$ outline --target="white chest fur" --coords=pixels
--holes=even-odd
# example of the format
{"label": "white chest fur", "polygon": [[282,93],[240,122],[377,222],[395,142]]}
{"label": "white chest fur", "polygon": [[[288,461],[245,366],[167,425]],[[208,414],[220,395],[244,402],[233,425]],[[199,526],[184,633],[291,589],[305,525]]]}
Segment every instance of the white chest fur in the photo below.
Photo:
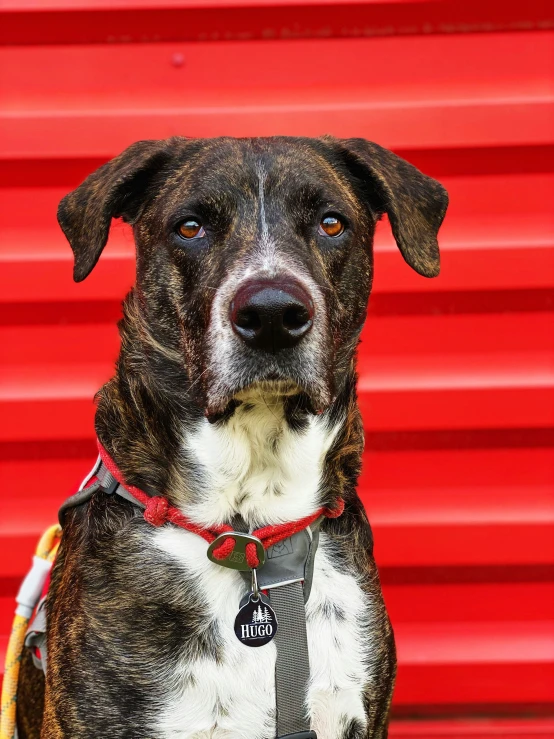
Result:
{"label": "white chest fur", "polygon": [[[324,460],[341,426],[330,428],[323,418],[310,417],[303,431],[293,431],[285,420],[282,402],[254,391],[226,424],[212,426],[206,422],[185,439],[184,449],[197,470],[196,487],[185,513],[196,522],[207,526],[227,522],[237,513],[252,527],[295,520],[314,512],[319,506],[319,489]],[[155,729],[156,735],[173,739],[265,739],[275,736],[275,643],[252,649],[237,640],[233,627],[240,600],[247,590],[241,575],[207,560],[207,542],[192,533],[168,527],[155,532],[154,543],[182,567],[184,581],[205,597],[206,630],[219,635],[220,658],[185,655],[166,680],[167,694]],[[318,739],[339,739],[353,718],[365,725],[363,691],[371,677],[368,637],[372,608],[354,575],[340,570],[332,551],[332,544],[322,532],[315,562],[312,588],[306,611],[310,667],[307,706]]]}
{"label": "white chest fur", "polygon": [[[167,695],[155,729],[157,735],[173,739],[265,739],[275,736],[275,646],[273,642],[258,648],[250,648],[239,642],[234,633],[233,626],[240,599],[247,590],[239,573],[212,564],[206,557],[206,542],[194,534],[173,528],[165,528],[155,533],[155,544],[182,565],[184,579],[205,595],[208,616],[205,627],[219,633],[222,659],[206,657],[191,660],[189,655],[185,656],[175,671],[167,676]],[[315,562],[312,590],[307,606],[307,630],[310,660],[310,683],[308,687],[307,704],[312,726],[319,739],[339,739],[350,721],[356,719],[365,725],[363,690],[370,680],[368,630],[371,619],[371,605],[353,575],[342,572],[334,565],[330,543],[322,532]]]}
{"label": "white chest fur", "polygon": [[225,425],[211,425],[205,420],[195,432],[188,434],[184,444],[187,455],[193,460],[197,481],[192,499],[185,512],[193,521],[206,525],[227,522],[238,513],[252,527],[296,520],[315,511],[318,506],[318,495],[324,459],[340,428],[340,422],[330,429],[325,418],[310,416],[307,421],[307,427],[300,431],[293,431],[286,422],[281,399],[253,390]]}

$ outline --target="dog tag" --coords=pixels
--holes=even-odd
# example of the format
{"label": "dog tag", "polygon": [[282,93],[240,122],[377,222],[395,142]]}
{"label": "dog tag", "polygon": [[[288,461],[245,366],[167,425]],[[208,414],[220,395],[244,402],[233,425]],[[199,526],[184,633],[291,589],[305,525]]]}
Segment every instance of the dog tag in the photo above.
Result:
{"label": "dog tag", "polygon": [[240,609],[236,617],[234,627],[235,633],[238,639],[247,646],[252,647],[258,647],[266,644],[274,638],[278,626],[276,616],[270,605],[259,596],[256,600],[253,593],[251,593],[246,604]]}
{"label": "dog tag", "polygon": [[252,591],[248,596],[246,602],[240,608],[235,620],[234,629],[237,637],[245,646],[256,647],[264,645],[273,639],[277,631],[278,625],[275,613],[271,607],[267,598],[260,593],[258,587],[256,569],[252,569]]}

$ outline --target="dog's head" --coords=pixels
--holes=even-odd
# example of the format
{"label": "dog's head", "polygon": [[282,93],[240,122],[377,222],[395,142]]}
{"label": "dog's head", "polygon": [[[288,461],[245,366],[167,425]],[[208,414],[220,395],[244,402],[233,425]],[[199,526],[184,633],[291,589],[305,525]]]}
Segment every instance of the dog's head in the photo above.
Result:
{"label": "dog's head", "polygon": [[311,139],[281,137],[270,139],[237,139],[141,141],[99,169],[59,204],[58,220],[75,254],[74,280],[81,281],[92,271],[107,241],[111,219],[119,217],[133,225],[137,249],[136,299],[145,329],[153,343],[181,360],[189,383],[182,392],[192,389],[209,417],[216,417],[254,386],[266,384],[285,395],[302,393],[310,410],[319,412],[330,404],[351,367],[370,292],[373,272],[372,243],[376,221],[387,212],[396,241],[408,265],[427,278],[439,273],[437,233],[447,209],[447,194],[441,185],[389,151],[364,140]]}

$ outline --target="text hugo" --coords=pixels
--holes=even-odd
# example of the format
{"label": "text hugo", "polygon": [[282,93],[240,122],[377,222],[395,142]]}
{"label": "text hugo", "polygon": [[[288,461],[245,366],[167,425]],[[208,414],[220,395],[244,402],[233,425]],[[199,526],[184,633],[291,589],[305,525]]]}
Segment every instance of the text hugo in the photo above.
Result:
{"label": "text hugo", "polygon": [[241,625],[241,638],[243,639],[260,638],[272,636],[273,632],[273,625],[269,623],[267,624],[253,624]]}

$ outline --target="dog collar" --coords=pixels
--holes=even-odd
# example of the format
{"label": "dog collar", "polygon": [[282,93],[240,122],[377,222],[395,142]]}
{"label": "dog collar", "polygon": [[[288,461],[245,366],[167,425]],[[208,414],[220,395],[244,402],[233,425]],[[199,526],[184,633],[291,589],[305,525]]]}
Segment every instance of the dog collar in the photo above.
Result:
{"label": "dog collar", "polygon": [[[224,563],[232,559],[237,547],[237,539],[241,539],[244,535],[234,531],[231,526],[224,524],[205,527],[195,523],[186,517],[179,508],[170,505],[166,497],[158,496],[150,496],[139,488],[126,483],[121,472],[105,448],[98,442],[99,457],[93,469],[83,482],[79,491],[64,502],[59,511],[59,519],[62,527],[67,510],[86,502],[99,488],[110,494],[115,493],[145,510],[142,517],[151,525],[159,527],[169,523],[201,536],[210,544],[210,559]],[[344,500],[339,498],[335,508],[322,507],[312,514],[295,521],[282,524],[270,525],[254,530],[250,535],[252,541],[242,542],[246,563],[244,568],[234,566],[234,569],[253,569],[261,566],[264,558],[263,550],[267,550],[277,544],[306,529],[322,517],[335,518],[341,515],[344,509]]]}

